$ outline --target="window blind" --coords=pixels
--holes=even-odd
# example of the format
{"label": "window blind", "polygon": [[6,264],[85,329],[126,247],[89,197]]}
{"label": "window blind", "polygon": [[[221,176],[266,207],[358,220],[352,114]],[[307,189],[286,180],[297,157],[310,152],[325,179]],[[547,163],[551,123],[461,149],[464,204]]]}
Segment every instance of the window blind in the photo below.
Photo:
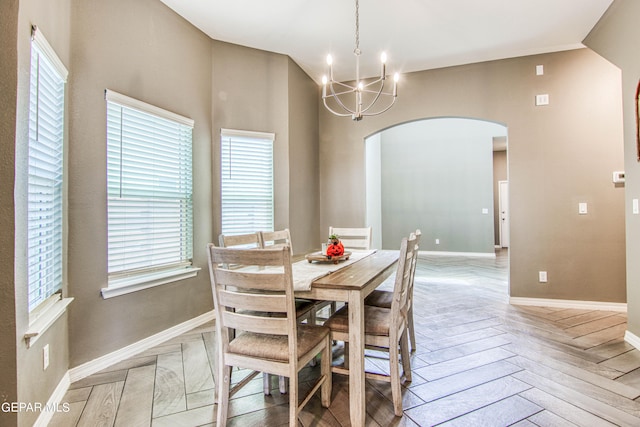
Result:
{"label": "window blind", "polygon": [[28,163],[28,216],[27,220],[28,284],[28,308],[30,312],[51,296],[62,290],[63,274],[63,166],[64,114],[64,100],[67,71],[49,44],[35,26],[32,30],[30,81]]}
{"label": "window blind", "polygon": [[151,276],[159,271],[191,266],[193,249],[192,176],[192,137],[193,121],[142,102],[107,90],[107,167],[108,213],[108,271],[110,280],[133,276]]}
{"label": "window blind", "polygon": [[273,175],[273,150],[274,134],[270,133],[253,132],[222,129],[221,134],[221,174],[222,234],[241,234],[254,232],[259,230],[266,231],[273,231],[274,224]]}

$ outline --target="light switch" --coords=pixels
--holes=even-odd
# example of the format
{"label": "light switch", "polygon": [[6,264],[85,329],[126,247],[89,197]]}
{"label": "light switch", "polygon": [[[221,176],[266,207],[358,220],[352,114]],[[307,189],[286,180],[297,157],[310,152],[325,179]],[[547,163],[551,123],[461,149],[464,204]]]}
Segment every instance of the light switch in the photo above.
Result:
{"label": "light switch", "polygon": [[487,214],[489,213],[489,209],[487,208],[483,208],[482,210],[482,214]]}
{"label": "light switch", "polygon": [[637,199],[633,199],[632,202],[632,213],[636,215],[638,215],[640,212],[639,204],[639,200]]}
{"label": "light switch", "polygon": [[536,65],[536,75],[540,76],[543,75],[544,75],[544,66],[542,65]]}
{"label": "light switch", "polygon": [[584,215],[588,213],[587,204],[586,202],[580,202],[579,205],[578,213],[582,215]]}
{"label": "light switch", "polygon": [[540,95],[536,95],[536,100],[535,98],[536,104],[536,106],[540,106],[549,105],[549,95],[547,94],[538,94]]}

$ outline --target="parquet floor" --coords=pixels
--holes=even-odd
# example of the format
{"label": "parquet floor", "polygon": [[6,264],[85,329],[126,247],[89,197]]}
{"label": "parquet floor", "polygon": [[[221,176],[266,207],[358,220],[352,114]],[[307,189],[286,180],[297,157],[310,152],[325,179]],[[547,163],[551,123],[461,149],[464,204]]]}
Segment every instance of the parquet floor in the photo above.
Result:
{"label": "parquet floor", "polygon": [[[388,383],[367,381],[367,426],[589,426],[640,426],[640,352],[623,341],[627,318],[624,314],[612,312],[516,306],[507,305],[507,252],[500,252],[496,259],[454,257],[421,257],[416,277],[415,296],[415,317],[418,347],[412,358],[413,381],[404,387],[404,417],[394,417]],[[71,412],[57,414],[49,426],[214,426],[216,407],[213,403],[213,381],[211,372],[213,325],[206,325],[73,384],[63,400],[70,403]],[[287,397],[279,394],[275,378],[272,395],[264,397],[259,377],[231,400],[229,426],[281,426],[287,424]],[[313,398],[298,419],[301,426],[349,426],[348,401],[348,384],[345,378],[335,375],[331,408],[322,408],[317,397]],[[371,352],[367,362],[368,369],[385,370],[386,361]],[[317,368],[306,368],[301,375],[310,378],[317,374]],[[340,359],[342,349],[338,346],[334,354]]]}

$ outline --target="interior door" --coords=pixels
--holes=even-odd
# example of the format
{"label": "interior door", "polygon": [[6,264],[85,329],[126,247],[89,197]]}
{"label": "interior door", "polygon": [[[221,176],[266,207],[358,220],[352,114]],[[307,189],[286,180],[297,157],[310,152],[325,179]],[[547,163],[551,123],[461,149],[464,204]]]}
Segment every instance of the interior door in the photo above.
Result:
{"label": "interior door", "polygon": [[509,204],[508,181],[499,181],[499,200],[500,222],[500,246],[504,248],[509,248],[509,228],[510,230],[509,221]]}

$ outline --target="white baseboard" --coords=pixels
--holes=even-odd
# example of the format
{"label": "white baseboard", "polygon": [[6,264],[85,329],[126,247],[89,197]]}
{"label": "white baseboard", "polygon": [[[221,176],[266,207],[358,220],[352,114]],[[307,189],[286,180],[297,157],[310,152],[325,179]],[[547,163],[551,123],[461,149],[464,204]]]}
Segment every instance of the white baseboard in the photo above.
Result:
{"label": "white baseboard", "polygon": [[452,256],[473,257],[492,258],[496,258],[495,252],[488,253],[480,252],[458,252],[436,251],[419,251],[418,254],[428,256]]}
{"label": "white baseboard", "polygon": [[46,427],[49,423],[54,415],[58,411],[63,410],[63,407],[60,405],[65,394],[71,383],[68,371],[62,378],[47,402],[46,409],[42,411],[33,426],[34,427]]}
{"label": "white baseboard", "polygon": [[625,333],[624,340],[634,347],[640,350],[640,337],[632,333],[628,330]]}
{"label": "white baseboard", "polygon": [[544,306],[543,307],[571,308],[578,309],[627,312],[627,303],[622,303],[589,301],[567,300],[553,299],[533,298],[511,297],[509,299],[509,303],[513,305]]}
{"label": "white baseboard", "polygon": [[139,353],[162,343],[170,339],[180,335],[205,323],[215,319],[215,315],[214,311],[210,311],[190,320],[177,325],[151,336],[108,354],[80,365],[69,370],[70,382],[74,382],[100,371],[116,363],[131,357]]}

